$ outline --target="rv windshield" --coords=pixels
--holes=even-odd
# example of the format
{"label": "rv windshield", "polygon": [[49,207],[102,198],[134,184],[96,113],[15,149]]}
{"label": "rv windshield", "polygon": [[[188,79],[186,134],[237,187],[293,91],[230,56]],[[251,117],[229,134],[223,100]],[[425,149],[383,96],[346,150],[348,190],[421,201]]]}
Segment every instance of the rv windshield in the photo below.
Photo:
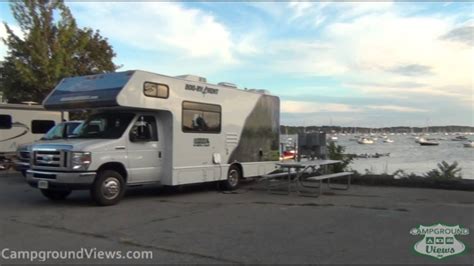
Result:
{"label": "rv windshield", "polygon": [[74,138],[88,138],[111,139],[116,139],[121,137],[135,115],[132,113],[99,113],[91,116],[87,120],[78,130]]}
{"label": "rv windshield", "polygon": [[50,129],[41,139],[42,140],[51,140],[56,139],[67,138],[74,134],[73,131],[82,123],[78,121],[79,122],[64,122],[57,125]]}

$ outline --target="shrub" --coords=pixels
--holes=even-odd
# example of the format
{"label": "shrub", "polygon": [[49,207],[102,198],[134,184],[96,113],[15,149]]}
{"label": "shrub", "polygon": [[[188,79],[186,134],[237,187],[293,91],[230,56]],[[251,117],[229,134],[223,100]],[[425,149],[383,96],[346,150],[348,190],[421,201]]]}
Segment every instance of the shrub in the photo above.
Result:
{"label": "shrub", "polygon": [[442,163],[438,163],[438,167],[437,169],[433,169],[426,173],[424,176],[428,178],[447,180],[457,179],[461,179],[462,177],[460,173],[462,169],[458,166],[458,162],[454,161],[451,165],[445,161],[440,162]]}

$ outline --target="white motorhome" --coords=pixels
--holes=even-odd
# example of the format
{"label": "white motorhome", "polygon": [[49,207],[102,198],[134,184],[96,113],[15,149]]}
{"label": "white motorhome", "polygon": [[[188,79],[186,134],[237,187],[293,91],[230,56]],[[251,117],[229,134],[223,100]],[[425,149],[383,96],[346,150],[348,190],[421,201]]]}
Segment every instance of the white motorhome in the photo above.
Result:
{"label": "white motorhome", "polygon": [[93,111],[75,138],[59,140],[53,143],[36,144],[32,147],[31,168],[26,175],[29,184],[40,189],[45,196],[51,199],[64,199],[73,189],[90,189],[92,198],[100,205],[111,205],[117,203],[123,195],[126,186],[154,183],[171,186],[205,182],[219,181],[228,189],[237,188],[240,178],[263,175],[274,170],[279,157],[279,98],[264,91],[238,89],[229,83],[209,84],[203,78],[192,76],[173,77],[141,71],[121,72],[63,79],[44,101],[45,108],[52,110],[67,110],[88,109]]}
{"label": "white motorhome", "polygon": [[40,105],[12,104],[0,104],[0,161],[9,160],[16,154],[17,147],[22,144],[29,143],[39,139],[51,128],[64,119],[68,119],[68,114],[56,111],[46,110]]}

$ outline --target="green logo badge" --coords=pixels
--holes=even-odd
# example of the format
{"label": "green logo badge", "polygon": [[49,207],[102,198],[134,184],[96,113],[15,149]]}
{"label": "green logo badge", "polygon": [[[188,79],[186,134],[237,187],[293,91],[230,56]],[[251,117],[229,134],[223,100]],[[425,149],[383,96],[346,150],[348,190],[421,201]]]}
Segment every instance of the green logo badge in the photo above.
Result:
{"label": "green logo badge", "polygon": [[423,238],[414,245],[414,250],[418,253],[424,255],[433,257],[438,259],[442,259],[451,256],[462,253],[466,248],[464,244],[455,237],[457,235],[469,235],[469,229],[460,227],[459,225],[451,226],[441,224],[437,224],[428,226],[420,225],[418,227],[410,229],[410,234],[416,236],[423,236]]}

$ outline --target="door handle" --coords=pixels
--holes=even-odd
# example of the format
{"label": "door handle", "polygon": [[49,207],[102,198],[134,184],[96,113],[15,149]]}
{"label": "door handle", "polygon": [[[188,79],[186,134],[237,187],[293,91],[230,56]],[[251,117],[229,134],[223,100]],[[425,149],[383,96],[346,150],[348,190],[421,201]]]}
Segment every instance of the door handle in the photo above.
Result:
{"label": "door handle", "polygon": [[161,158],[162,156],[162,154],[160,150],[158,153],[158,158]]}
{"label": "door handle", "polygon": [[127,148],[124,146],[117,146],[116,145],[115,150],[124,150]]}

